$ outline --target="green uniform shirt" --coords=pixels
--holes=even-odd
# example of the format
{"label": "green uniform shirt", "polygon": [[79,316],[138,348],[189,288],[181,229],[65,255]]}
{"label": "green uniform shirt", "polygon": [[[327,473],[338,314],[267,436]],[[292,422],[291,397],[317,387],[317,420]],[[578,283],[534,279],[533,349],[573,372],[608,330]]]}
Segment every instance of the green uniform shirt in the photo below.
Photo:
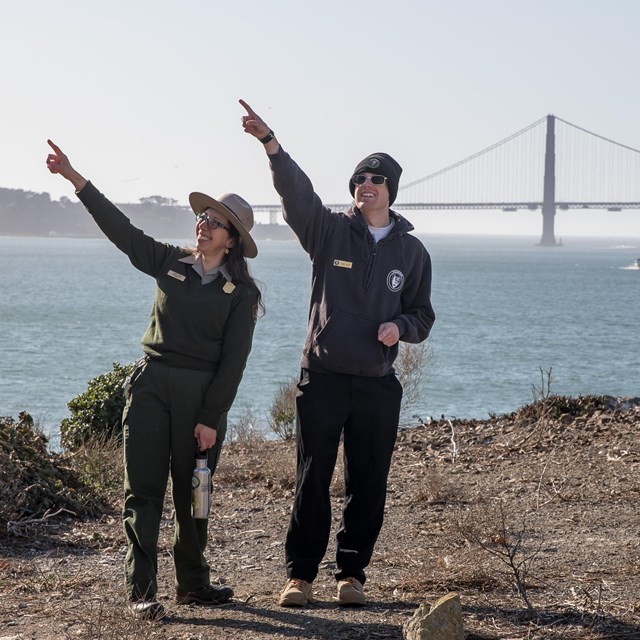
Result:
{"label": "green uniform shirt", "polygon": [[156,279],[157,287],[149,325],[142,339],[142,350],[155,360],[177,367],[216,372],[213,380],[205,395],[204,403],[198,415],[198,422],[216,429],[221,418],[230,408],[234,400],[251,347],[257,311],[257,293],[247,285],[239,284],[229,294],[222,290],[226,280],[221,276],[206,285],[190,263],[181,260],[190,254],[181,248],[157,241],[133,226],[128,218],[89,182],[77,195],[110,241],[128,256],[133,266]]}

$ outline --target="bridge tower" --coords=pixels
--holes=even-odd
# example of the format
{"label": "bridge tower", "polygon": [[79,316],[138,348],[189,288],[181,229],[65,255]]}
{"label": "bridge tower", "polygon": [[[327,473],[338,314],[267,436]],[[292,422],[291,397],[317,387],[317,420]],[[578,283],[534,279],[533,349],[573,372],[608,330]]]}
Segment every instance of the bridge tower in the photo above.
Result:
{"label": "bridge tower", "polygon": [[555,194],[555,116],[547,115],[547,125],[545,155],[545,166],[543,196],[542,214],[543,220],[543,230],[540,242],[540,246],[557,246],[554,233],[554,224],[556,211]]}

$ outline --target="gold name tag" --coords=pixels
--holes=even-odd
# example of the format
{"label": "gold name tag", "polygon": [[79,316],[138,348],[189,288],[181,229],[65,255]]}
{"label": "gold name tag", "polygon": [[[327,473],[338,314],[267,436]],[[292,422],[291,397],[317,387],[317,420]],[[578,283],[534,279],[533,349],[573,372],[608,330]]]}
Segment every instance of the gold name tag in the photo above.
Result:
{"label": "gold name tag", "polygon": [[169,270],[166,274],[182,282],[187,278],[183,275],[172,270]]}
{"label": "gold name tag", "polygon": [[232,282],[228,281],[223,285],[222,289],[226,294],[230,294],[234,291],[236,287],[235,286]]}
{"label": "gold name tag", "polygon": [[333,261],[333,266],[338,267],[350,269],[352,268],[352,262],[348,261],[338,260],[337,259]]}

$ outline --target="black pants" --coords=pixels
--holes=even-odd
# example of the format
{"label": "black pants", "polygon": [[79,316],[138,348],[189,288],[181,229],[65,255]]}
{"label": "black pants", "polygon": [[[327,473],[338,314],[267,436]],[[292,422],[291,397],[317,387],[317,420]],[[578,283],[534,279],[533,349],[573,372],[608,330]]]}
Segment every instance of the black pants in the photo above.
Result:
{"label": "black pants", "polygon": [[388,474],[398,427],[402,388],[394,374],[380,378],[314,372],[303,370],[297,400],[297,463],[296,494],[285,546],[287,577],[314,581],[328,544],[331,526],[330,486],[341,435],[344,430],[345,495],[341,525],[337,534],[336,580],[352,576],[365,583],[364,569],[368,565],[383,522]]}

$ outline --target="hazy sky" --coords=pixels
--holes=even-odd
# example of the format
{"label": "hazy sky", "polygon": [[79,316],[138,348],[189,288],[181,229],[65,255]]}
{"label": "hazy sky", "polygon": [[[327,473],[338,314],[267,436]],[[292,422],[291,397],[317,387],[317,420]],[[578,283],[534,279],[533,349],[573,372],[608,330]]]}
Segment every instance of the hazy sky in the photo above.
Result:
{"label": "hazy sky", "polygon": [[[324,202],[348,202],[347,182],[356,163],[370,152],[384,149],[404,166],[403,182],[418,179],[492,144],[550,113],[634,148],[640,148],[638,68],[640,3],[635,0],[325,0],[315,3],[290,0],[175,0],[31,0],[4,4],[0,21],[0,53],[3,93],[0,123],[0,186],[73,197],[71,186],[45,169],[46,140],[49,136],[67,152],[74,166],[116,202],[137,202],[140,197],[158,194],[186,203],[189,191],[202,190],[214,196],[234,190],[253,203],[277,202],[262,145],[241,130],[239,97],[246,99],[277,133],[281,142],[309,175]],[[476,231],[541,234],[540,213],[406,213],[418,230],[427,232]],[[640,237],[640,211],[613,214],[558,212],[555,235],[594,233]]]}

